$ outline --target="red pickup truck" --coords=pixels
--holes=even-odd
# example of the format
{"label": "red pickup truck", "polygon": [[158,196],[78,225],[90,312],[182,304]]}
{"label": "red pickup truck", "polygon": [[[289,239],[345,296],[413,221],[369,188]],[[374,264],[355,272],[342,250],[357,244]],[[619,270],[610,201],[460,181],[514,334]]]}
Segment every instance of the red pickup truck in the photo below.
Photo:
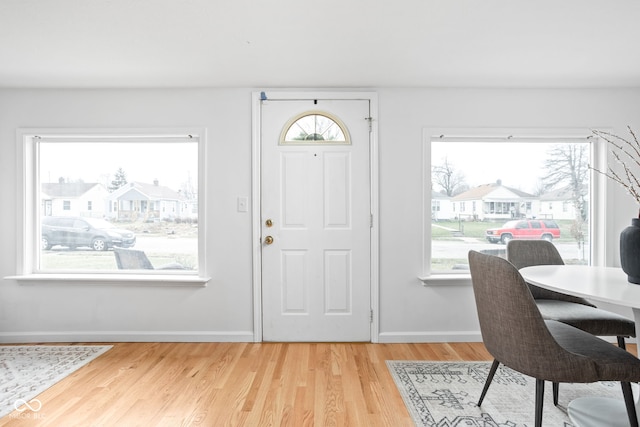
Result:
{"label": "red pickup truck", "polygon": [[506,223],[500,228],[494,228],[486,230],[486,238],[489,242],[494,243],[501,242],[505,244],[512,239],[542,239],[550,241],[560,237],[560,229],[556,222],[552,220],[514,220]]}

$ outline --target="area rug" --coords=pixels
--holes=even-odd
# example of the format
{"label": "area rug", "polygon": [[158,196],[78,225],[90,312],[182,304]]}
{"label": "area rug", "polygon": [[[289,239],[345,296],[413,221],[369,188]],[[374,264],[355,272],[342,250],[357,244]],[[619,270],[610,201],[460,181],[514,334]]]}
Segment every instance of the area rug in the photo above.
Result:
{"label": "area rug", "polygon": [[[407,408],[417,426],[440,427],[515,427],[534,426],[535,379],[516,372],[501,365],[496,373],[481,407],[476,405],[491,366],[491,362],[436,362],[414,361],[386,361],[387,365],[401,394]],[[602,382],[590,384],[560,384],[558,406],[553,406],[551,384],[545,383],[545,399],[543,411],[543,426],[573,427],[566,413],[566,407],[573,398],[585,396],[605,396],[623,399],[620,384],[616,382]]]}
{"label": "area rug", "polygon": [[37,413],[41,408],[41,404],[35,397],[64,378],[96,358],[111,348],[113,346],[36,346],[30,345],[28,346],[0,346],[0,419],[15,410],[22,411],[29,409]]}

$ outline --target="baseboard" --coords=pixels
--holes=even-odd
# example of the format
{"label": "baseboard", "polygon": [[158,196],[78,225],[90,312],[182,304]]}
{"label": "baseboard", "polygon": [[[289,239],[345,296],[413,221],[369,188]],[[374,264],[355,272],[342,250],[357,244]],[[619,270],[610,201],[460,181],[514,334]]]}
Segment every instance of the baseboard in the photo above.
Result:
{"label": "baseboard", "polygon": [[452,342],[482,342],[482,337],[479,331],[459,331],[433,332],[386,332],[378,334],[379,343],[429,343]]}
{"label": "baseboard", "polygon": [[[55,332],[26,332],[0,333],[0,343],[58,343],[81,342],[254,342],[254,334],[249,331],[234,331],[230,332],[208,331],[168,331],[158,332],[136,331],[62,331]],[[385,332],[378,335],[378,343],[430,343],[453,342],[482,342],[481,332],[471,331],[459,331],[453,332]],[[615,337],[600,337],[608,341],[615,342]],[[635,343],[636,339],[627,339],[627,343]]]}
{"label": "baseboard", "polygon": [[254,342],[253,332],[247,331],[233,331],[229,332],[209,331],[93,331],[65,331],[45,332],[39,331],[37,332],[22,332],[0,333],[0,343],[21,343],[82,342]]}
{"label": "baseboard", "polygon": [[[449,331],[447,332],[390,332],[380,333],[378,337],[378,343],[432,343],[455,342],[483,342],[480,331]],[[616,343],[616,337],[603,336],[599,337],[607,342]],[[633,338],[626,339],[627,344],[635,344],[637,340]]]}

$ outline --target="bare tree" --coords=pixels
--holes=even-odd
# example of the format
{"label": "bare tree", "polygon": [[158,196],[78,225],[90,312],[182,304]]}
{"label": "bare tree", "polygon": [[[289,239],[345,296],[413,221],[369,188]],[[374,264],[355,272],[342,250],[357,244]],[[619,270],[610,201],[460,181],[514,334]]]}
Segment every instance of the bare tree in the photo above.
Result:
{"label": "bare tree", "polygon": [[436,165],[432,167],[432,183],[440,187],[447,196],[453,196],[459,193],[463,190],[467,188],[464,175],[462,172],[456,170],[453,164],[449,162],[446,156],[442,161],[442,165]]}
{"label": "bare tree", "polygon": [[194,184],[190,173],[188,171],[187,176],[187,180],[181,184],[180,192],[189,200],[197,200],[197,188]]}
{"label": "bare tree", "polygon": [[544,188],[548,190],[568,187],[571,192],[572,201],[576,214],[574,221],[571,227],[571,233],[580,248],[584,241],[584,224],[587,217],[587,206],[586,199],[588,188],[586,184],[588,176],[588,148],[586,144],[561,144],[553,147],[549,150],[547,159],[545,162],[545,167],[547,174],[543,179],[544,184]]}
{"label": "bare tree", "polygon": [[540,196],[546,192],[544,181],[541,179],[539,179],[536,183],[534,188],[533,193],[536,196]]}
{"label": "bare tree", "polygon": [[588,174],[588,153],[586,144],[563,144],[553,146],[549,151],[545,166],[547,174],[543,179],[546,190],[565,187],[569,187],[572,195],[572,201],[578,215],[583,222],[587,216],[586,198],[588,189],[586,185]]}

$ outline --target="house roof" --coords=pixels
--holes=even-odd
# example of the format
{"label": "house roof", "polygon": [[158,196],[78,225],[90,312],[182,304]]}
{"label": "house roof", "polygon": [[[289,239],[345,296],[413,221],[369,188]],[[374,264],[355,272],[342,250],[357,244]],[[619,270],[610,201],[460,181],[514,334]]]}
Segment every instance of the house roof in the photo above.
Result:
{"label": "house roof", "polygon": [[77,182],[73,183],[41,183],[41,191],[48,196],[55,198],[76,198],[81,196],[96,186],[101,185],[97,183],[90,183]]}
{"label": "house roof", "polygon": [[[573,192],[570,186],[565,187],[561,188],[550,191],[540,195],[539,199],[542,201],[555,201],[553,200],[561,201],[565,201],[573,199]],[[587,194],[586,185],[584,189],[586,195]]]}
{"label": "house roof", "polygon": [[145,183],[135,181],[137,182],[130,182],[116,190],[111,195],[110,199],[117,199],[130,192],[134,191],[139,194],[141,194],[149,200],[169,200],[182,201],[187,199],[179,192],[171,189],[171,188],[154,183],[154,184]]}
{"label": "house roof", "polygon": [[486,197],[497,190],[502,188],[514,194],[515,197],[522,198],[530,198],[534,197],[534,195],[509,187],[501,185],[500,183],[492,183],[488,184],[484,184],[473,188],[467,191],[453,197],[452,201],[475,200],[480,200]]}
{"label": "house roof", "polygon": [[439,192],[433,191],[431,194],[431,198],[434,199],[451,199],[451,196],[449,196],[446,194]]}

